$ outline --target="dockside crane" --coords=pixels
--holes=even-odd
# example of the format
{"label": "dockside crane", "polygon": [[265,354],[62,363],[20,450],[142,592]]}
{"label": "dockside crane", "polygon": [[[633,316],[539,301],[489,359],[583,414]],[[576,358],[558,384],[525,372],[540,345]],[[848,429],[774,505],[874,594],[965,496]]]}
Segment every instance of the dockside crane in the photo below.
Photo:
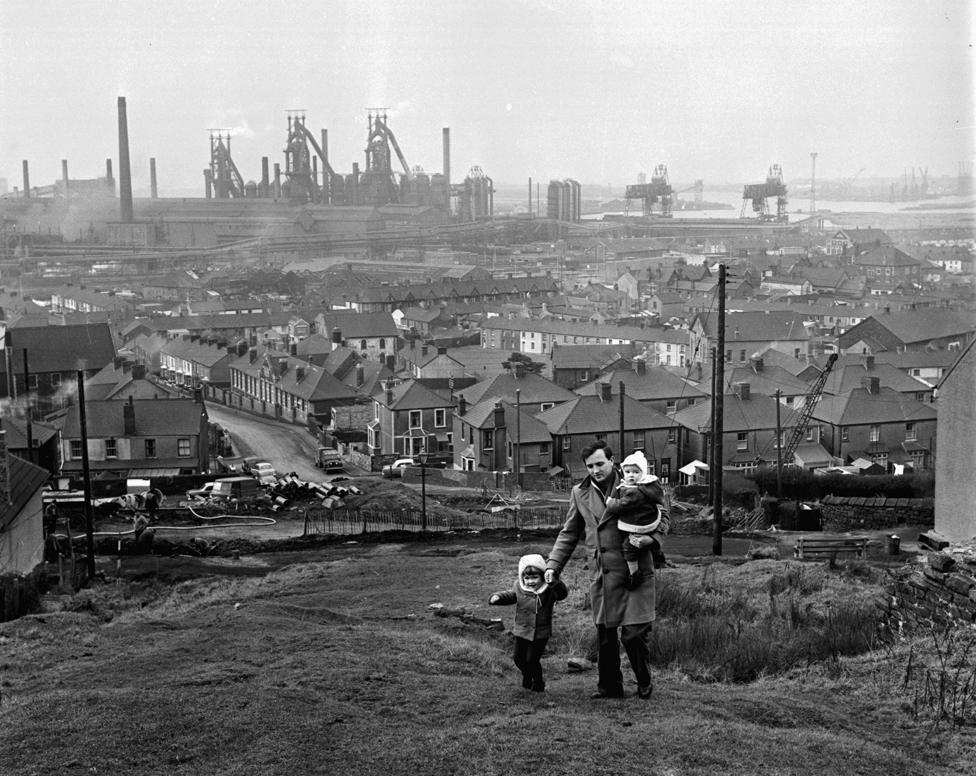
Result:
{"label": "dockside crane", "polygon": [[[788,203],[786,186],[783,177],[782,170],[779,164],[772,164],[769,169],[765,183],[745,185],[743,192],[743,202],[740,217],[745,218],[747,203],[751,202],[752,209],[760,221],[774,221],[782,223],[788,222],[788,215],[786,209]],[[768,206],[767,199],[776,197],[776,210],[775,215],[771,214]]]}
{"label": "dockside crane", "polygon": [[655,203],[660,203],[660,216],[665,217],[673,217],[673,191],[669,178],[668,170],[666,164],[658,164],[654,169],[650,183],[644,183],[627,186],[625,192],[626,205],[625,209],[629,214],[630,201],[634,199],[642,200],[642,214],[646,217],[652,215]]}

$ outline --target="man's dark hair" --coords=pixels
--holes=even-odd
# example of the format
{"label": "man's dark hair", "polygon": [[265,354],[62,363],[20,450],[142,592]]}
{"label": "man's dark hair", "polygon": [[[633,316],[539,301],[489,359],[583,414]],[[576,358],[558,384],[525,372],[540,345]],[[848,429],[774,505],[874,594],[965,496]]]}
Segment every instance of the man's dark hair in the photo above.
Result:
{"label": "man's dark hair", "polygon": [[597,451],[603,450],[607,459],[610,460],[613,458],[613,452],[611,447],[607,444],[605,440],[597,439],[592,443],[583,448],[581,452],[581,458],[584,462]]}

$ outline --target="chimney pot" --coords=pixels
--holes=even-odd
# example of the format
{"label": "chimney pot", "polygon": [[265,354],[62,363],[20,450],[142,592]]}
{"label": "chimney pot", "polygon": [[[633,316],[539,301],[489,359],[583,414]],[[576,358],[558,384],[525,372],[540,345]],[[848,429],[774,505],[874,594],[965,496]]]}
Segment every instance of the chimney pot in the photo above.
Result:
{"label": "chimney pot", "polygon": [[751,389],[750,383],[746,382],[738,382],[733,384],[733,393],[741,400],[749,400]]}
{"label": "chimney pot", "polygon": [[467,401],[463,395],[459,395],[458,400],[458,416],[464,416],[466,412],[467,408]]}
{"label": "chimney pot", "polygon": [[866,376],[862,378],[862,387],[873,395],[878,395],[880,392],[880,381],[878,377],[873,376],[869,377]]}

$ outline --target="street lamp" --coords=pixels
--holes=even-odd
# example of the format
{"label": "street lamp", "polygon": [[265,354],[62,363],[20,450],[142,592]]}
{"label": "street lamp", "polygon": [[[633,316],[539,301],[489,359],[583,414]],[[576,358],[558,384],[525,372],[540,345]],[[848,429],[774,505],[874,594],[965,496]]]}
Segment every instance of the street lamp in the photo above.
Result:
{"label": "street lamp", "polygon": [[427,527],[426,496],[426,465],[429,459],[429,453],[426,439],[424,439],[423,447],[419,455],[421,472],[421,494],[422,498],[421,513],[421,530],[425,531]]}

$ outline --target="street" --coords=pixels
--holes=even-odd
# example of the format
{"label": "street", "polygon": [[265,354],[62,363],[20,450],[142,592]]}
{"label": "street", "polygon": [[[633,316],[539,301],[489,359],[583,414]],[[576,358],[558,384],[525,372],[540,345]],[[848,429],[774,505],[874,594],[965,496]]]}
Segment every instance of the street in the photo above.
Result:
{"label": "street", "polygon": [[249,456],[253,455],[260,456],[270,462],[279,474],[295,472],[300,478],[313,481],[320,481],[326,478],[322,471],[314,466],[314,454],[317,446],[315,440],[304,427],[277,422],[208,402],[206,408],[211,421],[224,427],[232,436],[235,455]]}

